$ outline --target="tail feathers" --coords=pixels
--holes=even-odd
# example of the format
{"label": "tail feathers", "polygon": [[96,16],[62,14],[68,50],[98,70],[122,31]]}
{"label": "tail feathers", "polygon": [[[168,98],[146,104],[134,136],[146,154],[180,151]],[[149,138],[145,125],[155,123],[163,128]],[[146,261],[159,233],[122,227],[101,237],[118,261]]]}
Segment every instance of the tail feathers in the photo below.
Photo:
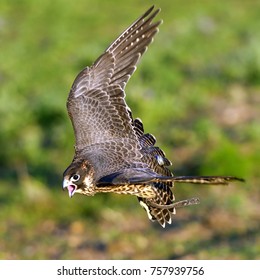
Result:
{"label": "tail feathers", "polygon": [[[172,222],[172,215],[174,215],[177,213],[176,212],[175,208],[172,207],[168,209],[169,208],[158,208],[157,205],[160,205],[154,202],[153,201],[154,204],[151,203],[150,199],[139,198],[139,202],[142,207],[146,210],[148,217],[151,221],[155,221],[157,220],[160,225],[164,228],[166,224],[166,223],[171,224]],[[156,206],[151,206],[154,205]]]}
{"label": "tail feathers", "polygon": [[192,205],[199,204],[200,202],[199,198],[193,198],[180,201],[173,203],[172,202],[167,204],[158,203],[154,202],[159,200],[155,199],[146,199],[138,197],[140,205],[145,209],[150,220],[153,221],[157,220],[160,225],[164,228],[166,224],[166,223],[171,224],[172,222],[172,216],[176,214],[176,208],[178,208]]}
{"label": "tail feathers", "polygon": [[194,198],[183,200],[178,202],[174,202],[175,198],[169,186],[164,183],[156,183],[153,188],[157,195],[153,198],[146,198],[138,197],[140,205],[145,209],[150,220],[153,221],[157,220],[159,224],[163,227],[165,227],[166,223],[171,224],[172,222],[172,216],[176,214],[176,208],[178,208],[196,204],[200,202],[198,198]]}
{"label": "tail feathers", "polygon": [[146,210],[148,217],[151,221],[153,221],[157,220],[159,224],[163,227],[165,227],[166,223],[172,224],[172,217],[176,212],[175,207],[158,207],[158,205],[172,205],[172,203],[175,199],[173,194],[170,188],[166,183],[160,182],[154,184],[153,189],[154,190],[156,194],[154,198],[146,198],[138,197],[140,205]]}

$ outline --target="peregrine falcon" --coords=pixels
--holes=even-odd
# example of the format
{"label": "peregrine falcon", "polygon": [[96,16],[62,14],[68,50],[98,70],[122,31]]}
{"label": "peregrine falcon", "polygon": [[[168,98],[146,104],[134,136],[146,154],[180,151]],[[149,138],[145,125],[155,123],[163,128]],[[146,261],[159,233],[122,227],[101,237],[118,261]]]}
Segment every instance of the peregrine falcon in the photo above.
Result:
{"label": "peregrine falcon", "polygon": [[68,113],[74,129],[75,137],[75,154],[71,164],[65,171],[63,177],[63,189],[67,188],[70,198],[76,193],[92,196],[98,193],[111,193],[135,195],[138,199],[141,206],[145,209],[150,220],[157,220],[161,226],[165,227],[166,223],[171,224],[173,216],[176,212],[176,208],[199,203],[199,198],[192,198],[177,202],[172,191],[175,182],[180,182],[206,184],[226,184],[231,181],[241,179],[230,176],[174,176],[168,168],[171,164],[161,149],[155,145],[157,139],[151,134],[145,133],[142,121],[138,118],[133,118],[132,113],[125,100],[125,86],[136,68],[137,64],[158,31],[158,27],[162,21],[153,22],[160,9],[155,10],[151,7],[118,37],[92,65],[82,70],[75,79],[69,94],[67,102]]}

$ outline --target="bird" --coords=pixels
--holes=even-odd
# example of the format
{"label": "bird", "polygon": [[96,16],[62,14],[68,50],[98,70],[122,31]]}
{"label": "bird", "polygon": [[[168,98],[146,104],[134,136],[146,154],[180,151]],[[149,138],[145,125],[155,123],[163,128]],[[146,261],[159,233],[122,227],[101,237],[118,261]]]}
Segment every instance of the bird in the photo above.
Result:
{"label": "bird", "polygon": [[133,118],[131,110],[125,100],[125,88],[128,81],[136,69],[138,63],[159,30],[162,20],[156,21],[154,19],[160,11],[152,6],[126,29],[98,58],[92,65],[85,68],[78,74],[73,83],[67,101],[67,110],[75,133],[75,154],[71,163],[63,173],[63,189],[67,189],[70,197],[77,193],[88,196],[93,196],[99,193],[112,193],[132,195],[137,197],[140,204],[146,212],[148,217],[151,221],[157,221],[163,228],[167,224],[171,224],[177,208],[200,203],[199,198],[190,198],[176,202],[173,191],[174,183],[215,184],[227,184],[232,181],[243,181],[243,179],[232,176],[174,176],[170,170],[171,162],[166,157],[165,153],[156,144],[156,139],[152,134],[144,132],[144,127],[140,118]]}

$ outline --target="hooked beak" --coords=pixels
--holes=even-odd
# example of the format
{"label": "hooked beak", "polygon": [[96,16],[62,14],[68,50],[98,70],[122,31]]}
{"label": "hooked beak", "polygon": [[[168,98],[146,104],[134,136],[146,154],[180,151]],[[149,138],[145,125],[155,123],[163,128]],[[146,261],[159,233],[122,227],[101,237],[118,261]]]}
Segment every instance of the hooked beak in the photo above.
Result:
{"label": "hooked beak", "polygon": [[64,179],[63,182],[63,191],[66,187],[68,191],[68,193],[70,198],[72,198],[72,197],[75,193],[76,189],[77,191],[77,186],[75,184],[71,183],[71,181],[67,179]]}

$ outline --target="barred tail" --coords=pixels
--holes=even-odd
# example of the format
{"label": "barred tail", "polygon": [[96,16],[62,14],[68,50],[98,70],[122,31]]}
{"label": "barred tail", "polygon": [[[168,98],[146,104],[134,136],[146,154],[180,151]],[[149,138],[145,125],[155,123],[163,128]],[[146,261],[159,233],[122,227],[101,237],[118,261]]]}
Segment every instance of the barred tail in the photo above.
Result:
{"label": "barred tail", "polygon": [[172,222],[172,216],[176,214],[176,208],[197,204],[199,203],[199,198],[194,198],[188,199],[176,202],[174,202],[175,198],[169,186],[165,183],[160,182],[154,184],[153,189],[156,194],[154,198],[148,198],[138,197],[140,205],[146,210],[149,220],[153,221],[157,220],[159,224],[163,227],[165,227],[166,223],[171,224]]}

